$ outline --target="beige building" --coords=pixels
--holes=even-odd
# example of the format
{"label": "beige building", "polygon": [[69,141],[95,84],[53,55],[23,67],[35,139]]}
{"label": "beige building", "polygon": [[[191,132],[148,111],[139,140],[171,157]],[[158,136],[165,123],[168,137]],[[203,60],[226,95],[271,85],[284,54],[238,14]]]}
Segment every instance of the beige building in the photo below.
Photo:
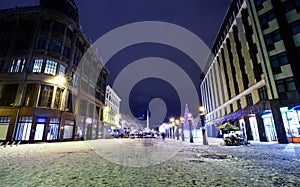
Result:
{"label": "beige building", "polygon": [[97,54],[92,48],[84,58],[84,66],[80,61],[91,44],[80,28],[78,10],[73,0],[40,0],[40,6],[26,7],[17,7],[0,11],[0,110],[0,141],[20,141],[25,142],[48,141],[56,141],[97,138],[102,124],[100,117],[104,107],[107,71],[102,65]]}
{"label": "beige building", "polygon": [[114,90],[108,85],[107,85],[106,89],[105,104],[105,108],[103,114],[103,122],[109,127],[119,128],[120,124],[120,104],[121,100],[120,98]]}
{"label": "beige building", "polygon": [[220,131],[215,127],[227,122],[230,122],[241,128],[241,135],[245,137],[249,140],[266,141],[278,141],[279,143],[296,142],[300,142],[300,127],[299,123],[300,119],[300,75],[298,71],[300,67],[299,61],[300,57],[300,0],[233,0],[224,20],[214,44],[212,51],[215,56],[210,58],[204,72],[201,85],[202,101],[207,110],[206,119],[206,124],[209,136],[216,136]]}

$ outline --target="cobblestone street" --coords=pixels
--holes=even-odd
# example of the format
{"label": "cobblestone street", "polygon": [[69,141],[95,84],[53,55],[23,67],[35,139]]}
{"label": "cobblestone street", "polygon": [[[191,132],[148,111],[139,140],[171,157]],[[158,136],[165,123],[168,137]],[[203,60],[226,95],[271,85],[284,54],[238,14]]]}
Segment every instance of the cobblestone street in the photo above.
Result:
{"label": "cobblestone street", "polygon": [[[15,146],[0,147],[0,176],[1,186],[298,186],[300,181],[300,144],[253,143],[249,146],[221,146],[216,143],[214,145],[204,146],[197,142],[193,144],[167,139],[163,141],[159,139],[117,139],[113,140],[105,140],[53,143],[32,144]],[[136,161],[139,165],[135,165],[132,160]],[[150,149],[138,149],[147,147]],[[131,155],[132,159],[126,159]]]}

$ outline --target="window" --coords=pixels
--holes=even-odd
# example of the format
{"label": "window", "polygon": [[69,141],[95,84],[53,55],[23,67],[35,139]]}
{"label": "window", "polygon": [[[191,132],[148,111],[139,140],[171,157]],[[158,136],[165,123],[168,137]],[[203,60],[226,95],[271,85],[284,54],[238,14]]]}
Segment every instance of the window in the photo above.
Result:
{"label": "window", "polygon": [[294,9],[299,9],[300,5],[300,0],[286,0],[284,3],[284,7],[286,12],[288,12]]}
{"label": "window", "polygon": [[9,122],[10,124],[11,117],[7,116],[1,116],[0,119],[0,140],[6,140],[7,133],[9,126]]}
{"label": "window", "polygon": [[38,88],[37,84],[29,84],[28,83],[27,88],[25,99],[24,105],[27,106],[33,106],[35,105],[36,95],[37,91],[38,93]]}
{"label": "window", "polygon": [[50,43],[50,47],[49,48],[50,50],[55,52],[60,53],[61,49],[61,45],[62,45],[61,41],[53,39],[52,39]]}
{"label": "window", "polygon": [[42,72],[43,60],[44,59],[35,59],[34,62],[33,68],[32,72],[41,73]]}
{"label": "window", "polygon": [[277,89],[281,100],[282,99],[288,99],[287,94],[287,92],[291,92],[296,90],[296,86],[293,78],[291,77],[289,78],[278,80],[276,81]]}
{"label": "window", "polygon": [[266,86],[264,86],[258,89],[259,95],[260,100],[267,100],[268,98],[266,88]]}
{"label": "window", "polygon": [[31,116],[22,116],[24,117],[19,117],[17,128],[15,140],[22,140],[29,141],[30,134],[32,125],[33,117]]}
{"label": "window", "polygon": [[59,118],[50,118],[50,120],[47,133],[47,140],[57,140],[59,136],[60,123]]}
{"label": "window", "polygon": [[64,48],[63,55],[68,58],[70,58],[70,48],[66,46],[64,46]]}
{"label": "window", "polygon": [[18,84],[3,84],[5,85],[0,85],[0,92],[1,90],[0,95],[1,95],[0,100],[0,106],[13,106],[15,101],[17,90],[18,88]]}
{"label": "window", "polygon": [[264,8],[263,5],[264,2],[268,0],[256,0],[254,1],[255,3],[256,9],[259,10],[263,9]]}
{"label": "window", "polygon": [[64,34],[65,26],[65,25],[59,22],[54,22],[53,27],[53,31]]}
{"label": "window", "polygon": [[72,139],[73,137],[74,125],[74,121],[66,120],[65,119],[64,133],[63,138],[66,139]]}
{"label": "window", "polygon": [[237,100],[238,109],[242,109],[242,103],[240,99]]}
{"label": "window", "polygon": [[300,21],[297,21],[290,24],[290,25],[292,32],[293,35],[295,35],[299,33],[300,33]]}
{"label": "window", "polygon": [[39,106],[44,107],[51,107],[51,104],[53,92],[53,87],[51,86],[45,85],[41,85],[40,95],[39,102]]}
{"label": "window", "polygon": [[37,44],[37,49],[46,49],[47,39],[48,38],[42,37],[40,39],[39,37],[38,46]]}
{"label": "window", "polygon": [[26,60],[24,59],[13,59],[13,60],[10,67],[9,72],[10,73],[14,73],[23,72]]}
{"label": "window", "polygon": [[65,76],[66,68],[64,65],[60,64],[59,75],[64,76]]}
{"label": "window", "polygon": [[72,80],[72,84],[73,86],[77,86],[78,84],[78,74],[74,73],[73,72]]}
{"label": "window", "polygon": [[65,90],[58,88],[57,88],[55,96],[54,107],[54,108],[59,109],[61,108],[62,103],[63,91]]}
{"label": "window", "polygon": [[44,73],[54,75],[56,75],[57,64],[58,63],[50,60],[48,60],[47,59],[45,68]]}
{"label": "window", "polygon": [[270,51],[275,49],[274,43],[275,43],[281,40],[282,38],[280,33],[279,30],[277,30],[269,34],[265,35],[265,38],[264,36],[266,45],[268,51]]}
{"label": "window", "polygon": [[247,105],[253,105],[252,93],[251,95],[251,93],[247,95],[246,94]]}
{"label": "window", "polygon": [[273,11],[274,10],[271,10],[269,11],[264,14],[260,16],[259,17],[260,22],[261,26],[262,29],[266,29],[269,28],[269,22],[273,20],[274,18],[275,20],[275,15]]}
{"label": "window", "polygon": [[287,56],[285,52],[281,53],[276,55],[274,55],[270,57],[270,61],[273,73],[276,74],[281,73],[281,66],[285,65],[289,63],[288,60]]}

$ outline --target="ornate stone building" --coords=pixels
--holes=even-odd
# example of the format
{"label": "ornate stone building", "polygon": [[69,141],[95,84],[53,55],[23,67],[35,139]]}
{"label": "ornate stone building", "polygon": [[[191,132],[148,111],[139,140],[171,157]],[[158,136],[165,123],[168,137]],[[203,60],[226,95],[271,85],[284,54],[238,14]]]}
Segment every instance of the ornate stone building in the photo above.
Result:
{"label": "ornate stone building", "polygon": [[78,22],[79,16],[77,7],[73,0],[41,0],[39,6],[25,7],[17,7],[0,11],[0,127],[0,141],[22,141],[26,142],[47,141],[57,141],[98,138],[98,133],[101,127],[101,113],[104,107],[107,71],[103,66],[96,52],[83,32]]}
{"label": "ornate stone building", "polygon": [[241,134],[249,140],[266,141],[278,141],[279,143],[296,142],[300,142],[300,127],[299,123],[300,119],[300,79],[299,75],[300,43],[300,0],[233,0],[218,34],[212,50],[214,57],[210,58],[204,71],[205,75],[202,78],[201,88],[202,94],[202,101],[206,108],[207,112],[206,116],[207,128],[210,136],[215,136],[219,132],[215,127],[223,123],[230,122],[241,128]]}

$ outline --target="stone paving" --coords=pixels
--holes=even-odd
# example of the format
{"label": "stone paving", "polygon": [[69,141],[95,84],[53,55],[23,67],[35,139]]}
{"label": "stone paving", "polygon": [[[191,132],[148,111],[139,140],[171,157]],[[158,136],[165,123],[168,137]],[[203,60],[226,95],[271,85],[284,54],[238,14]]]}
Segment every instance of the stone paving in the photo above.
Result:
{"label": "stone paving", "polygon": [[31,144],[8,147],[0,147],[0,186],[142,186],[211,186],[300,186],[300,144],[259,143],[253,142],[248,146],[220,146],[218,141],[209,141],[211,145],[203,146],[198,140],[193,144],[175,140],[147,139],[119,139],[115,140],[102,140],[56,143]]}

